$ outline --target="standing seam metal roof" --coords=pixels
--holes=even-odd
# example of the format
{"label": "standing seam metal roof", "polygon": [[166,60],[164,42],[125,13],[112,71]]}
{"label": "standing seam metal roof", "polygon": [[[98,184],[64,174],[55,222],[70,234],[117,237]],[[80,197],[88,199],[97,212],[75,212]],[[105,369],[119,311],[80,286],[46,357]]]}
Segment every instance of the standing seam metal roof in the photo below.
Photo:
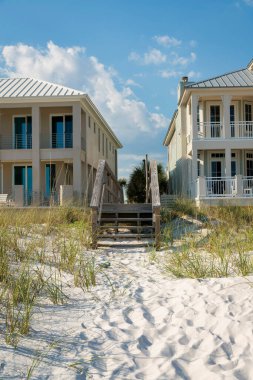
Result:
{"label": "standing seam metal roof", "polygon": [[61,96],[69,96],[84,95],[84,93],[80,91],[76,90],[60,85],[55,84],[48,82],[35,79],[31,78],[0,78],[0,98],[10,98],[33,97]]}
{"label": "standing seam metal roof", "polygon": [[206,88],[229,87],[253,87],[253,73],[250,69],[246,68],[244,69],[232,72],[219,76],[215,77],[202,81],[190,84],[185,86],[187,88]]}

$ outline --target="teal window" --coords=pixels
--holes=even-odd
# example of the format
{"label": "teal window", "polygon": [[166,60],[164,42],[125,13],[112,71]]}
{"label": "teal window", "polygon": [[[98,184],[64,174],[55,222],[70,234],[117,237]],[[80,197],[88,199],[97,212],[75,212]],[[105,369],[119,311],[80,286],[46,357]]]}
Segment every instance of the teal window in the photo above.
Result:
{"label": "teal window", "polygon": [[24,196],[24,202],[27,206],[28,205],[32,203],[32,166],[14,166],[14,185],[21,185],[23,186]]}

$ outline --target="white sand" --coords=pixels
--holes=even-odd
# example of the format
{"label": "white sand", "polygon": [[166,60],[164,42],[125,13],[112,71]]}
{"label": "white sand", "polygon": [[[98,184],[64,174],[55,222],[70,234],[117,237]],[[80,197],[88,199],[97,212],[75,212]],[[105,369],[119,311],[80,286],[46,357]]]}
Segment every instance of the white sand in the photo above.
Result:
{"label": "white sand", "polygon": [[[170,279],[161,273],[157,265],[151,265],[144,248],[113,248],[97,254],[99,261],[109,261],[111,265],[99,279],[100,284],[89,293],[85,293],[77,288],[66,287],[66,291],[70,298],[65,306],[48,306],[42,305],[36,309],[33,319],[31,332],[28,337],[22,338],[17,349],[7,346],[1,335],[0,342],[0,379],[23,379],[34,358],[40,357],[31,379],[40,379],[78,380],[85,379],[132,379],[159,380],[184,379],[205,380],[228,379],[249,380],[253,378],[253,290],[245,278],[212,279],[208,280]],[[49,347],[52,342],[57,343],[56,347]],[[111,279],[111,286],[105,274]]]}

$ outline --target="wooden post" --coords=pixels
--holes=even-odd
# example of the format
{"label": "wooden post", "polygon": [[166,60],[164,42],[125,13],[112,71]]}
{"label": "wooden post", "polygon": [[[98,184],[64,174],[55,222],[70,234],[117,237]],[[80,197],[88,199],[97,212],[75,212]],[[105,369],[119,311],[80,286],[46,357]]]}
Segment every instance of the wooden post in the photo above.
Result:
{"label": "wooden post", "polygon": [[98,210],[94,208],[92,210],[92,248],[95,249],[97,248],[98,228],[97,229],[98,214]]}
{"label": "wooden post", "polygon": [[158,250],[160,249],[161,241],[160,223],[160,207],[158,207],[154,209],[154,213],[155,227],[155,244],[156,250]]}

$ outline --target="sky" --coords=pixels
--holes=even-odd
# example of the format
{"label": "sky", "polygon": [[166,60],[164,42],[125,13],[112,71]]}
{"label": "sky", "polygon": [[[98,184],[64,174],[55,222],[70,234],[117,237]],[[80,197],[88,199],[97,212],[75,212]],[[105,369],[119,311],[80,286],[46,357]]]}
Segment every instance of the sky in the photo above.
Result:
{"label": "sky", "polygon": [[32,77],[68,86],[87,92],[124,146],[119,153],[119,177],[128,177],[134,166],[139,164],[146,153],[152,158],[166,165],[166,151],[163,142],[171,118],[177,106],[177,86],[181,76],[189,76],[191,81],[197,81],[245,67],[253,57],[252,40],[253,0],[9,0],[0,0],[0,77],[11,77],[15,76]]}

